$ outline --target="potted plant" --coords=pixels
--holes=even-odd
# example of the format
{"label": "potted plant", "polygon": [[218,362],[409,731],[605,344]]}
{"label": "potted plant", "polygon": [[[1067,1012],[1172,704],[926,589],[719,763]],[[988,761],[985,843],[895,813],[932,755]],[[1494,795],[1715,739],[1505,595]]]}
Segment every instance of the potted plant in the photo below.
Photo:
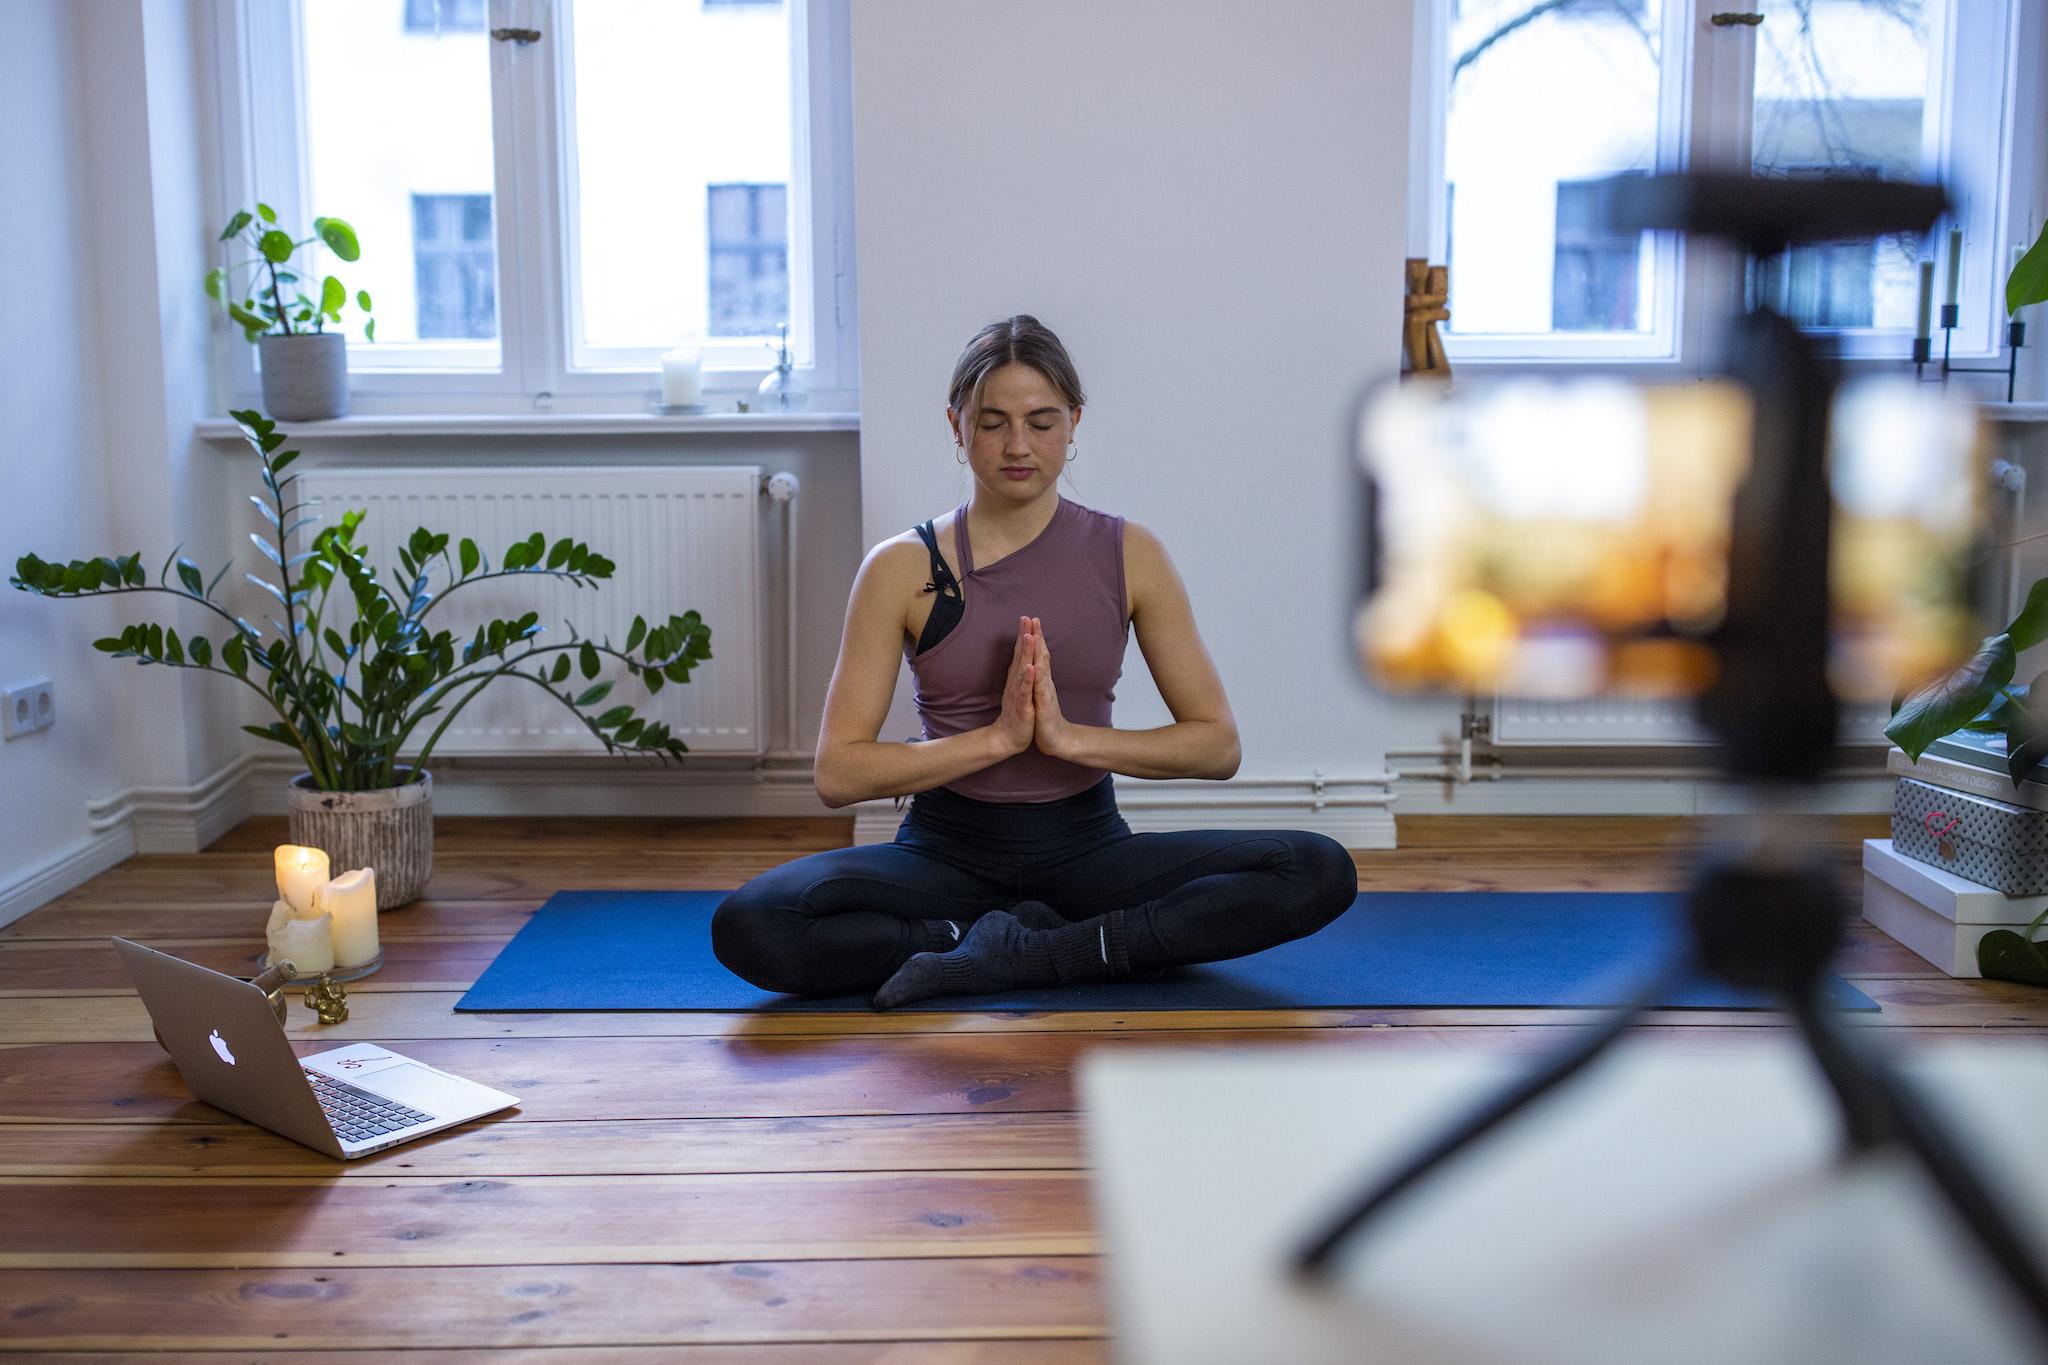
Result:
{"label": "potted plant", "polygon": [[1975,654],[1957,669],[1918,688],[1896,706],[1883,734],[1916,761],[1932,742],[1960,730],[2002,735],[2006,737],[2008,774],[2016,784],[2048,754],[2048,672],[2019,687],[2012,686],[2019,653],[2048,638],[2048,578],[2035,582],[2021,611],[2003,630],[1984,639]]}
{"label": "potted plant", "polygon": [[[352,226],[337,217],[315,217],[312,236],[297,239],[276,226],[277,217],[270,205],[258,202],[253,210],[236,211],[219,237],[220,241],[241,240],[254,254],[250,259],[208,272],[204,287],[259,349],[264,408],[275,417],[293,421],[332,419],[346,414],[348,402],[346,339],[339,330],[328,332],[326,323],[339,324],[349,291],[336,276],[327,275],[320,281],[316,298],[306,292],[311,277],[293,269],[293,254],[317,240],[345,262],[358,261],[361,249]],[[354,299],[364,314],[372,312],[370,294],[358,289]],[[374,317],[365,323],[365,339],[374,341]],[[236,283],[242,270],[255,272]]]}
{"label": "potted plant", "polygon": [[[2033,583],[2021,612],[2001,632],[1985,638],[1974,656],[1953,672],[1921,687],[1899,703],[1883,733],[1916,761],[1932,742],[1961,730],[2005,736],[2008,774],[2016,784],[2048,755],[2048,672],[2019,687],[2011,686],[2019,653],[2048,637],[2048,578]],[[2016,316],[2020,308],[2048,300],[2048,224],[2015,265],[2006,281],[2006,301],[2015,345],[2023,334]]]}
{"label": "potted plant", "polygon": [[[622,648],[579,636],[571,624],[568,642],[539,646],[537,613],[485,621],[466,640],[429,620],[449,598],[468,585],[496,578],[543,574],[592,588],[609,578],[615,565],[585,545],[565,537],[549,545],[539,531],[509,545],[495,571],[471,538],[451,544],[450,535],[417,528],[398,555],[400,573],[381,575],[365,563],[354,534],[366,513],[352,509],[293,554],[292,535],[321,518],[291,492],[296,477],[279,477],[298,455],[272,421],[253,410],[232,413],[259,458],[266,497],[250,495],[273,534],[251,533],[277,579],[245,574],[282,612],[261,629],[215,600],[213,593],[230,564],[205,582],[197,565],[174,549],[151,586],[137,553],[51,564],[30,553],[18,559],[11,586],[52,598],[159,592],[188,599],[220,618],[225,635],[181,635],[156,623],[132,624],[94,646],[118,658],[217,673],[257,692],[278,718],[244,730],[297,751],[307,768],[287,785],[292,840],[328,850],[334,868],[374,867],[381,910],[416,900],[431,871],[430,759],[441,736],[469,702],[499,679],[518,678],[542,687],[577,715],[608,752],[679,759],[687,745],[622,703],[598,711],[614,684],[596,680],[605,658],[619,660],[653,695],[668,683],[685,684],[696,665],[711,658],[710,630],[693,609],[652,627],[636,616]],[[329,598],[339,585],[349,614],[330,614]],[[447,575],[438,592],[431,583],[437,562]]]}

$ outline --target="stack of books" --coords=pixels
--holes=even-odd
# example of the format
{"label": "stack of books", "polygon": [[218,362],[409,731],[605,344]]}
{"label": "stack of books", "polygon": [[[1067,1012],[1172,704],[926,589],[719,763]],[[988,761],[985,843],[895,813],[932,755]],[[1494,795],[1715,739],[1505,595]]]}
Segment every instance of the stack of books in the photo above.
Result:
{"label": "stack of books", "polygon": [[2017,783],[2009,777],[2004,736],[1961,732],[1933,742],[1917,761],[1895,747],[1889,752],[1888,769],[1896,778],[1891,839],[1865,841],[1864,918],[1953,977],[1978,977],[1977,942],[1994,929],[2021,929],[2048,906],[2048,763],[2037,767]]}

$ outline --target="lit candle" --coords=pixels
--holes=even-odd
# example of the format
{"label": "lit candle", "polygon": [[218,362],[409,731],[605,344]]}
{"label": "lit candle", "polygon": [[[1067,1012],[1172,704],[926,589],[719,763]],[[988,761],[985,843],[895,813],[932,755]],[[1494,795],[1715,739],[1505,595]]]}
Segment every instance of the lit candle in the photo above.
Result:
{"label": "lit candle", "polygon": [[314,893],[314,904],[317,910],[331,914],[334,964],[346,969],[370,962],[378,953],[376,890],[373,870],[364,868],[350,871],[328,882]]}
{"label": "lit candle", "polygon": [[1931,338],[1933,261],[1923,259],[1919,264],[1919,276],[1917,318],[1915,337],[1917,341]]}
{"label": "lit candle", "polygon": [[701,350],[692,346],[682,346],[661,355],[662,379],[662,403],[666,406],[697,405],[702,400],[701,379]]}
{"label": "lit candle", "polygon": [[304,846],[285,845],[276,847],[274,855],[276,879],[279,896],[289,903],[295,916],[304,917],[314,914],[313,893],[330,879],[330,863],[328,854],[322,849]]}
{"label": "lit candle", "polygon": [[1952,227],[1949,231],[1945,303],[1953,307],[1958,303],[1962,245],[1962,234],[1959,227]]}
{"label": "lit candle", "polygon": [[289,902],[281,899],[275,902],[266,930],[270,965],[290,960],[298,977],[310,976],[333,969],[335,963],[332,936],[332,916],[324,913],[313,917],[300,917],[295,914]]}

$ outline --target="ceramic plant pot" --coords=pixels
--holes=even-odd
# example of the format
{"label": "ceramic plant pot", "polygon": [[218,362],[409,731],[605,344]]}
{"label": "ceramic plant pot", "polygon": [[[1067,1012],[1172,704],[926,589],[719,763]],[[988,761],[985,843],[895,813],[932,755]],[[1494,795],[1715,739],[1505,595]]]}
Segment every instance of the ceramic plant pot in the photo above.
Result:
{"label": "ceramic plant pot", "polygon": [[258,341],[264,409],[272,419],[284,421],[326,420],[346,415],[349,398],[346,339],[339,331],[288,335],[263,335]]}

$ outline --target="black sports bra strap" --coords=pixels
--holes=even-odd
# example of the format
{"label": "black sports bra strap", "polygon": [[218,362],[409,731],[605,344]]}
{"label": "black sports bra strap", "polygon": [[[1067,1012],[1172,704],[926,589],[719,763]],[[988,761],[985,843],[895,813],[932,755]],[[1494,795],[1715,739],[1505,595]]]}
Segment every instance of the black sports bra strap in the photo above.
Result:
{"label": "black sports bra strap", "polygon": [[942,597],[957,601],[964,600],[959,584],[938,549],[933,521],[928,521],[914,528],[927,546],[931,560],[933,582],[928,583],[923,591],[936,592]]}

